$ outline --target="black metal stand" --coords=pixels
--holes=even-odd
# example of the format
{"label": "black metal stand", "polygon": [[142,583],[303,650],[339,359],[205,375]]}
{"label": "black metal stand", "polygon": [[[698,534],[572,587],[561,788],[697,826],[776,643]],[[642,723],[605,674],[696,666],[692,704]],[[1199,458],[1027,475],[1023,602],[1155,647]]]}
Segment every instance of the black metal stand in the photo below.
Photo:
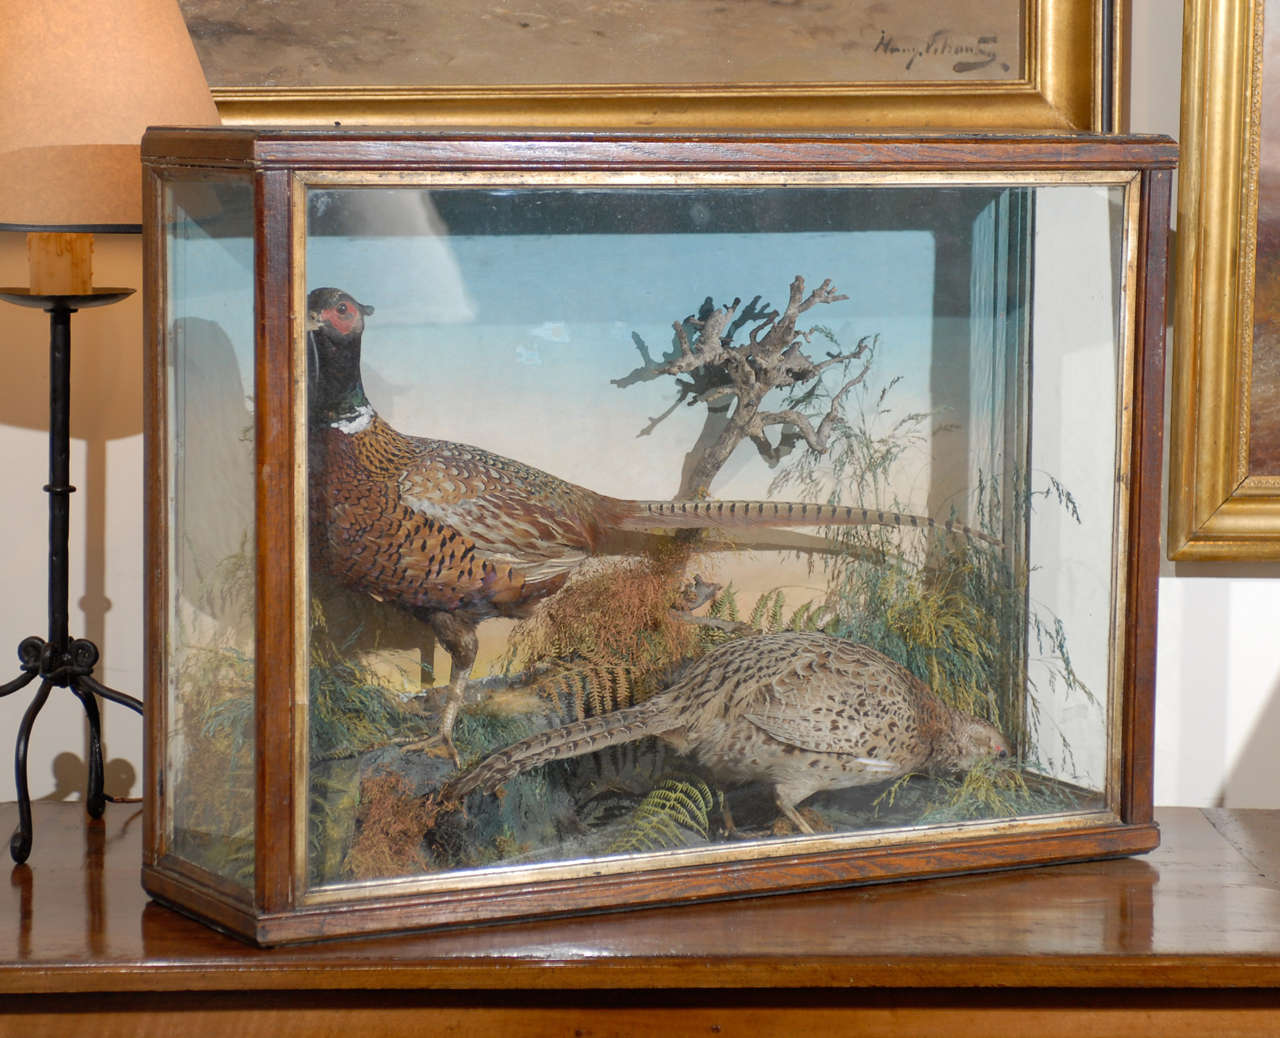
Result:
{"label": "black metal stand", "polygon": [[43,488],[49,495],[48,638],[34,636],[24,639],[17,648],[21,674],[0,687],[0,698],[15,693],[39,678],[41,683],[20,724],[15,751],[15,771],[20,822],[9,843],[14,862],[24,863],[31,852],[33,831],[27,772],[28,742],[35,720],[55,687],[67,688],[79,699],[87,716],[90,732],[86,810],[91,817],[100,818],[105,808],[100,715],[95,695],[142,713],[140,700],[102,685],[91,675],[99,657],[98,648],[88,639],[71,639],[68,632],[68,563],[70,495],[76,489],[69,484],[70,346],[70,317],[79,307],[104,305],[124,299],[132,290],[102,288],[88,295],[62,296],[35,295],[24,289],[0,288],[0,299],[50,312],[50,482]]}

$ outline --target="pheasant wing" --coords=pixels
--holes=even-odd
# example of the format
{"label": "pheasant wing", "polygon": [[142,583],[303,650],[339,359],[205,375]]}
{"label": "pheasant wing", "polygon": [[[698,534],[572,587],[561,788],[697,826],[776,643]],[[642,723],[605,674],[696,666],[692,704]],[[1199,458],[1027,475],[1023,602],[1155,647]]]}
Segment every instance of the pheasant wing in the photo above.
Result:
{"label": "pheasant wing", "polygon": [[809,751],[852,756],[872,771],[883,771],[887,778],[916,765],[920,750],[916,719],[911,697],[913,678],[886,658],[863,646],[846,643],[839,651],[799,663],[767,684],[743,716],[778,741]]}
{"label": "pheasant wing", "polygon": [[408,468],[398,480],[402,502],[427,517],[463,533],[479,553],[497,566],[514,566],[529,580],[552,578],[573,570],[589,555],[601,537],[602,520],[608,520],[608,499],[544,472],[475,447],[442,441],[427,441],[421,464]]}
{"label": "pheasant wing", "polygon": [[780,742],[808,751],[846,755],[854,758],[871,770],[883,771],[886,776],[900,773],[903,767],[911,765],[896,755],[876,756],[886,750],[882,740],[878,741],[843,721],[819,714],[809,717],[784,717],[752,713],[745,715],[746,719]]}

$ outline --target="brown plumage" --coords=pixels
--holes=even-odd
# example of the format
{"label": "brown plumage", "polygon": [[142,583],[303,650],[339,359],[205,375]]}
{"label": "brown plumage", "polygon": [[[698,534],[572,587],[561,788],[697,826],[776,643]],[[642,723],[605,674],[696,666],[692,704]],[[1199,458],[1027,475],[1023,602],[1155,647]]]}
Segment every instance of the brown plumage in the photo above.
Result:
{"label": "brown plumage", "polygon": [[652,532],[698,528],[733,529],[835,525],[897,525],[937,527],[991,540],[962,526],[911,516],[837,506],[778,502],[634,501],[604,496],[508,458],[460,443],[403,435],[377,416],[365,395],[360,374],[360,348],[365,319],[374,309],[335,288],[318,288],[308,295],[308,325],[310,354],[310,521],[313,562],[345,585],[395,603],[428,622],[451,657],[452,671],[439,739],[452,754],[451,730],[477,650],[476,626],[488,617],[525,617],[537,603],[563,586],[573,571],[592,555],[630,553]]}
{"label": "brown plumage", "polygon": [[922,681],[880,652],[864,645],[821,633],[785,632],[743,638],[724,644],[693,663],[673,686],[636,706],[579,721],[529,737],[495,753],[449,782],[442,795],[456,801],[475,789],[491,791],[516,774],[549,761],[575,757],[647,736],[656,736],[690,756],[726,787],[757,780],[772,784],[778,808],[803,832],[813,831],[795,807],[818,791],[885,782],[915,771],[942,773],[967,770],[983,758],[1008,756],[1006,740],[993,725],[945,705]]}

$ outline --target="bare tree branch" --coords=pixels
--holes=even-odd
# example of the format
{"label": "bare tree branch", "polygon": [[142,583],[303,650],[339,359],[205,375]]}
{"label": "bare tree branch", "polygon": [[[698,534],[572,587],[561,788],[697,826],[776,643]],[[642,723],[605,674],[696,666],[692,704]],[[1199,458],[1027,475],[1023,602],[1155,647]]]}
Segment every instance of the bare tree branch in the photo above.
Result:
{"label": "bare tree branch", "polygon": [[637,434],[637,438],[651,435],[660,423],[674,413],[688,397],[688,392],[682,388],[681,392],[667,410],[658,416],[650,418],[644,428]]}
{"label": "bare tree branch", "polygon": [[[845,394],[866,376],[875,337],[863,337],[852,350],[829,350],[818,360],[805,352],[818,334],[830,341],[832,335],[823,328],[796,329],[797,319],[813,308],[847,299],[828,278],[807,294],[804,278],[796,275],[789,287],[786,307],[780,312],[756,296],[744,305],[739,297],[727,306],[716,307],[708,296],[698,313],[673,324],[673,348],[658,361],[636,337],[643,364],[612,383],[620,388],[665,376],[676,377],[677,399],[663,414],[651,419],[639,435],[648,435],[681,405],[706,404],[708,413],[702,434],[686,459],[677,497],[705,497],[712,481],[737,445],[748,438],[771,467],[803,442],[813,451],[825,451]],[[816,399],[822,374],[834,366],[851,364],[866,357],[862,370],[832,398],[828,409],[814,429],[815,417],[799,409]],[[810,383],[808,391],[790,393],[790,406],[775,413],[760,410],[767,395],[775,389],[794,390]],[[776,445],[769,440],[768,429],[782,426]],[[734,339],[745,331],[747,341],[736,345]]]}
{"label": "bare tree branch", "polygon": [[794,408],[775,412],[761,412],[756,416],[759,429],[763,436],[763,429],[771,426],[786,425],[794,427],[810,448],[819,454],[825,452],[829,444],[830,436],[842,410],[840,404],[847,393],[864,379],[869,370],[868,364],[853,378],[847,381],[839,391],[833,395],[829,409],[815,431],[808,416]]}
{"label": "bare tree branch", "polygon": [[770,468],[776,467],[782,459],[790,455],[796,446],[803,440],[803,436],[795,429],[784,429],[776,446],[772,444],[763,433],[750,436],[750,438],[760,456]]}

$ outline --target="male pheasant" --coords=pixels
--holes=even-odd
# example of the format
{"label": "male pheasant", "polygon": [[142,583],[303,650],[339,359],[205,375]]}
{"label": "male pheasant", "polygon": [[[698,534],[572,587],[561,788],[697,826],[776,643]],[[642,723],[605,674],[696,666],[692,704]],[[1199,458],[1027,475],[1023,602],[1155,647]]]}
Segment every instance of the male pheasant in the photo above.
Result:
{"label": "male pheasant", "polygon": [[375,310],[337,288],[315,288],[308,296],[310,525],[313,560],[342,584],[396,604],[428,623],[451,657],[452,669],[438,740],[455,759],[451,731],[477,651],[476,627],[488,617],[526,617],[537,603],[563,586],[573,571],[592,555],[634,553],[638,537],[675,529],[867,525],[934,526],[991,540],[962,526],[919,517],[838,506],[777,502],[709,501],[633,501],[604,496],[508,458],[469,445],[401,434],[378,416],[365,395],[361,375],[361,341],[366,319]]}
{"label": "male pheasant", "polygon": [[802,833],[813,831],[796,806],[818,791],[879,783],[916,771],[943,773],[968,770],[983,759],[1008,756],[1007,740],[992,724],[946,705],[921,680],[886,656],[867,646],[821,633],[783,632],[748,637],[725,643],[693,663],[675,684],[640,704],[539,733],[496,752],[446,785],[441,796],[456,801],[475,789],[490,792],[516,774],[549,761],[570,758],[647,736],[656,736],[692,758],[725,786],[762,780],[772,785],[777,807]]}

